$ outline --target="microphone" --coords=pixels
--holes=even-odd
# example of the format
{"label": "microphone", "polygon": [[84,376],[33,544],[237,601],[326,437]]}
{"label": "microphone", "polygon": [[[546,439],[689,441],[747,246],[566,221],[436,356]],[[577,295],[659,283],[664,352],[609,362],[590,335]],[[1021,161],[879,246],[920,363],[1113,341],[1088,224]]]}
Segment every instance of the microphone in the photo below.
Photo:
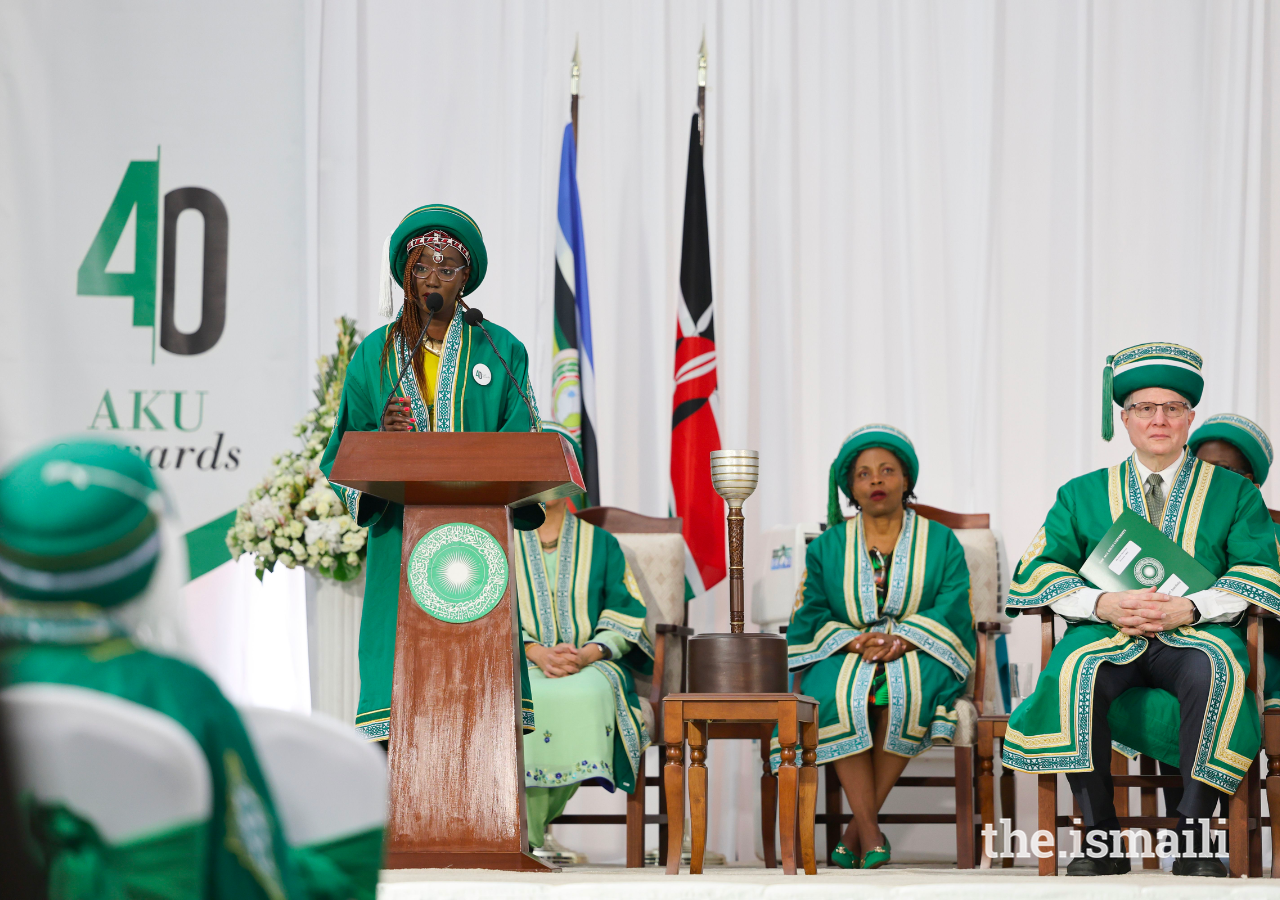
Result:
{"label": "microphone", "polygon": [[529,431],[535,432],[539,430],[537,424],[538,420],[531,402],[506,362],[484,325],[484,316],[478,308],[468,307],[463,317],[466,324],[474,328],[478,327],[482,332],[507,373],[509,378],[527,407],[531,423]]}
{"label": "microphone", "polygon": [[412,367],[412,362],[416,357],[426,336],[435,314],[443,307],[443,296],[437,292],[431,292],[426,297],[425,304],[429,312],[428,320],[423,327],[421,333],[410,354],[408,365],[402,366],[401,372],[384,402],[379,420],[378,431],[384,432],[386,412],[392,398],[395,394],[405,375]]}

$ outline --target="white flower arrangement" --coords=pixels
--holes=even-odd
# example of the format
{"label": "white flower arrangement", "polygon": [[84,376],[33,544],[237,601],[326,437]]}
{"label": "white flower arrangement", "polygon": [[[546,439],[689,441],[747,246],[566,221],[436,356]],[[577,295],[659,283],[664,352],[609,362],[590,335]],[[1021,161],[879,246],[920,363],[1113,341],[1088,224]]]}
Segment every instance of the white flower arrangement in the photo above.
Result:
{"label": "white flower arrangement", "polygon": [[367,548],[367,529],[356,525],[318,467],[333,429],[347,367],[359,341],[353,320],[343,317],[338,320],[337,353],[318,359],[317,407],[300,420],[293,433],[303,441],[302,452],[287,451],[272,458],[272,471],[250,491],[247,501],[238,508],[236,518],[225,539],[233,559],[247,552],[256,557],[256,574],[260,579],[278,563],[290,569],[301,565],[337,582],[357,579],[364,567]]}

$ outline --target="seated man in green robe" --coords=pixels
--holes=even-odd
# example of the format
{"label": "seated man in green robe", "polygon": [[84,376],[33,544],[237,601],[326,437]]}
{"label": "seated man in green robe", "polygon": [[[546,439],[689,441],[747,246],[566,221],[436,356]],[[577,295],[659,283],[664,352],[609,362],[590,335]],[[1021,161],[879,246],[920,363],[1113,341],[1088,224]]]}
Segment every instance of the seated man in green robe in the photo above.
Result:
{"label": "seated man in green robe", "polygon": [[[467,326],[458,310],[482,283],[487,269],[487,251],[479,228],[469,215],[451,206],[433,204],[411,210],[388,238],[381,313],[391,317],[392,281],[402,289],[403,303],[395,321],[372,332],[359,344],[346,372],[338,415],[320,467],[326,476],[331,472],[343,435],[349,431],[529,431],[541,428],[528,379],[528,355],[522,343],[498,324],[484,323],[501,357],[495,353],[479,326]],[[390,735],[391,696],[401,564],[403,507],[336,484],[332,487],[358,525],[369,527],[366,581],[359,639],[360,694],[356,725],[371,741],[386,741]],[[514,510],[515,529],[534,529],[543,522],[543,507],[535,505]],[[533,729],[533,711],[527,680],[522,678],[522,725],[526,733]],[[432,315],[426,301],[434,295],[441,297],[442,306]],[[509,379],[504,368],[509,366],[521,389]],[[412,359],[408,358],[422,337],[421,349]]]}
{"label": "seated man in green robe", "polygon": [[[118,696],[168,715],[192,734],[208,760],[213,791],[211,819],[202,838],[206,850],[202,896],[222,900],[278,900],[308,896],[295,873],[265,779],[238,714],[209,677],[190,664],[148,649],[146,645],[177,649],[183,642],[175,608],[186,562],[180,536],[164,524],[162,499],[147,463],[124,448],[104,442],[79,441],[48,446],[16,461],[0,479],[0,641],[9,645],[0,658],[7,683],[37,682],[78,686]],[[46,861],[60,849],[42,845]]]}
{"label": "seated man in green robe", "polygon": [[[529,843],[560,862],[552,851],[562,851],[546,829],[582,784],[597,784],[613,792],[619,787],[628,794],[645,788],[637,782],[641,756],[650,742],[632,675],[652,673],[653,644],[645,628],[646,605],[616,537],[569,513],[567,498],[547,504],[545,524],[516,538],[515,551],[518,604],[533,699],[538,712],[537,730],[523,738]],[[584,470],[580,442],[562,425],[547,422],[544,427],[568,438]]]}
{"label": "seated man in green robe", "polygon": [[[920,468],[913,445],[905,433],[886,425],[867,425],[848,435],[830,469],[828,527],[807,549],[801,592],[787,631],[789,668],[796,673],[793,689],[819,700],[818,764],[832,763],[854,816],[831,855],[839,867],[875,869],[890,861],[891,846],[878,826],[878,813],[909,760],[936,744],[950,744],[957,726],[956,701],[963,695],[977,649],[970,598],[970,580],[963,550],[953,531],[908,509]],[[842,491],[859,512],[845,521],[837,491]],[[775,739],[770,763],[777,770],[781,751]]]}
{"label": "seated man in green robe", "polygon": [[[1110,440],[1114,422],[1111,401],[1122,407],[1122,419],[1135,452],[1123,463],[1068,481],[1021,560],[1007,602],[1008,615],[1048,605],[1069,623],[1034,691],[1011,715],[1003,753],[1004,764],[1024,772],[1066,772],[1086,827],[1084,853],[1067,866],[1070,875],[1118,874],[1129,871],[1128,857],[1112,855],[1110,832],[1118,831],[1110,770],[1113,706],[1126,705],[1133,730],[1160,734],[1176,729],[1183,795],[1179,804],[1178,848],[1166,832],[1157,843],[1157,854],[1177,853],[1173,874],[1226,876],[1219,860],[1190,856],[1200,852],[1198,819],[1209,816],[1223,795],[1234,791],[1261,747],[1258,711],[1244,689],[1248,671],[1247,649],[1237,626],[1249,603],[1280,610],[1280,560],[1270,518],[1257,490],[1245,477],[1202,461],[1186,450],[1187,438],[1203,388],[1201,356],[1169,342],[1132,346],[1109,358],[1104,372],[1103,438]],[[1211,588],[1183,597],[1156,589],[1103,592],[1080,575],[1081,567],[1125,508],[1145,518],[1217,578]],[[1170,724],[1139,699],[1163,696],[1176,699],[1176,721]]]}

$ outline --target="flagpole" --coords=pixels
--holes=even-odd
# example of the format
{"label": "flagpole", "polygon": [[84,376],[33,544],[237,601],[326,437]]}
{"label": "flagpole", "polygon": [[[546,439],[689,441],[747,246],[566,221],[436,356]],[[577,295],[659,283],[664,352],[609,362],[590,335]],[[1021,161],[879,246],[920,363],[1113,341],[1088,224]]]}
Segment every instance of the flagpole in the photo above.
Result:
{"label": "flagpole", "polygon": [[575,148],[578,141],[578,110],[580,67],[580,57],[577,37],[575,35],[575,51],[571,63],[570,91],[571,95],[571,118]]}
{"label": "flagpole", "polygon": [[705,27],[704,29],[698,59],[698,87],[697,102],[699,118],[699,145],[705,145],[705,98],[707,78],[707,57],[705,35]]}

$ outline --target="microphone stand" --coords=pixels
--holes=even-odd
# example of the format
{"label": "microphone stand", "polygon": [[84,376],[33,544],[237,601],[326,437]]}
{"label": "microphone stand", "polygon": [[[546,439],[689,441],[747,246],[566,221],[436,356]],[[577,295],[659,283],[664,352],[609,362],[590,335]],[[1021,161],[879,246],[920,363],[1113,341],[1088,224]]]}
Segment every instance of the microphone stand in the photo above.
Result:
{"label": "microphone stand", "polygon": [[520,385],[506,361],[503,357],[483,323],[485,318],[479,309],[466,306],[459,297],[458,303],[463,306],[466,311],[464,315],[464,321],[469,325],[480,329],[514,385],[519,395],[526,405],[530,419],[530,432],[539,432],[538,420],[531,402]]}

